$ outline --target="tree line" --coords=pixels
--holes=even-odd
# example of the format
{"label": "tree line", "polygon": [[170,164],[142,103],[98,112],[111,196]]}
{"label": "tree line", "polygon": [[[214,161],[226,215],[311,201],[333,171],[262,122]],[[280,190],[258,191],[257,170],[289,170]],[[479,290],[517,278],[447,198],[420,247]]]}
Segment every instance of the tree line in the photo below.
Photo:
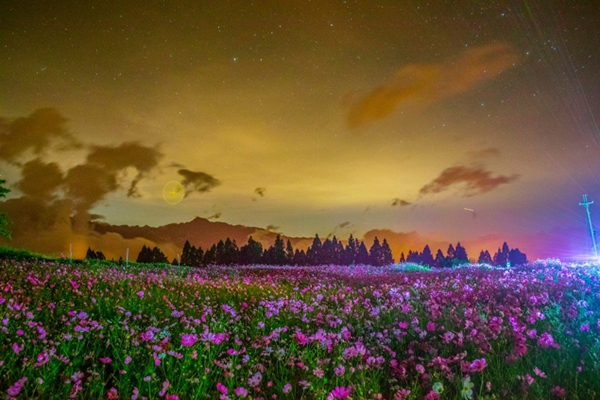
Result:
{"label": "tree line", "polygon": [[[281,236],[277,235],[274,244],[266,248],[259,242],[250,237],[245,245],[238,247],[236,241],[229,238],[220,241],[205,250],[190,244],[189,239],[184,243],[180,259],[174,258],[171,264],[198,267],[210,265],[291,265],[306,266],[330,264],[339,265],[352,265],[359,264],[381,266],[393,264],[394,260],[386,238],[381,243],[376,236],[369,250],[364,243],[350,236],[345,246],[334,236],[323,241],[316,235],[307,251],[294,249],[289,239],[286,244]],[[401,253],[398,263],[410,262],[438,268],[449,268],[470,262],[466,249],[458,242],[456,247],[450,244],[445,255],[439,248],[434,257],[428,244],[422,251],[409,251],[407,255]],[[481,251],[476,262],[499,266],[521,265],[527,263],[527,256],[517,248],[511,250],[505,241],[493,256],[487,251]],[[157,247],[151,248],[144,245],[137,257],[137,263],[168,263],[167,256]],[[101,251],[95,252],[89,248],[86,259],[105,259]]]}

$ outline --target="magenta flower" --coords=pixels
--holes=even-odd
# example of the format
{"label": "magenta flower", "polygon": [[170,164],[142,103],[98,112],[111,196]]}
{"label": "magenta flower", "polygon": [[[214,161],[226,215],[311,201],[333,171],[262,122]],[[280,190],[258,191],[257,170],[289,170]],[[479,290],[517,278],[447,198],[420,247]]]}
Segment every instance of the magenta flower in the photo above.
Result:
{"label": "magenta flower", "polygon": [[182,334],[181,342],[182,346],[187,347],[193,346],[197,341],[198,339],[197,335],[193,334],[184,334],[183,336]]}
{"label": "magenta flower", "polygon": [[469,366],[469,372],[482,372],[486,367],[487,366],[485,357],[481,359],[477,359],[472,362]]}
{"label": "magenta flower", "polygon": [[228,393],[228,389],[223,385],[221,383],[217,383],[216,386],[217,390],[224,395],[226,395]]}
{"label": "magenta flower", "polygon": [[154,339],[154,333],[150,330],[147,331],[142,333],[141,335],[141,339],[144,341],[149,341]]}
{"label": "magenta flower", "polygon": [[241,396],[243,397],[247,396],[248,392],[248,390],[242,387],[237,387],[234,392],[237,396]]}
{"label": "magenta flower", "polygon": [[130,356],[126,356],[125,360],[124,361],[125,364],[129,364],[131,362],[132,358]]}
{"label": "magenta flower", "polygon": [[12,385],[7,391],[8,395],[11,396],[16,397],[20,392],[25,383],[28,379],[27,377],[23,377]]}
{"label": "magenta flower", "polygon": [[100,361],[105,364],[110,364],[112,362],[111,358],[107,357],[103,357],[105,358],[100,358]]}
{"label": "magenta flower", "polygon": [[282,393],[288,393],[292,388],[291,383],[290,385],[289,383],[284,386],[282,391],[284,392]]}
{"label": "magenta flower", "polygon": [[166,396],[166,400],[179,400],[179,396],[175,394],[167,394]]}
{"label": "magenta flower", "polygon": [[351,388],[349,387],[336,387],[330,394],[333,398],[340,399],[347,399],[351,392]]}
{"label": "magenta flower", "polygon": [[141,290],[137,292],[137,294],[139,297],[143,297],[144,295],[144,291],[141,291]]}

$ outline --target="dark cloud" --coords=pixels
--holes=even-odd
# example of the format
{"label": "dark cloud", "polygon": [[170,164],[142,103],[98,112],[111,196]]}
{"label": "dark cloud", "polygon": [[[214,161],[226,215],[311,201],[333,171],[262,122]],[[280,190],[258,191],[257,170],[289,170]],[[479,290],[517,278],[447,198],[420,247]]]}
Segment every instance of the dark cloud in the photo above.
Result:
{"label": "dark cloud", "polygon": [[455,185],[465,184],[465,197],[469,197],[478,194],[486,193],[494,189],[503,184],[507,184],[519,178],[519,174],[514,174],[510,176],[501,176],[492,177],[491,172],[486,170],[481,167],[455,166],[446,169],[435,179],[420,189],[420,195],[424,195],[442,192]]}
{"label": "dark cloud", "polygon": [[343,228],[349,225],[351,223],[347,221],[348,222],[344,222],[338,225],[338,227]]}
{"label": "dark cloud", "polygon": [[179,163],[176,162],[172,162],[166,166],[169,168],[176,168],[180,169],[185,168],[185,166]]}
{"label": "dark cloud", "polygon": [[137,170],[137,174],[130,184],[127,193],[127,197],[139,197],[139,193],[136,186],[149,172],[156,168],[159,162],[163,158],[163,154],[157,147],[150,147],[142,145],[137,142],[129,142],[116,146],[92,146],[92,150],[87,157],[87,163],[102,167],[108,173],[115,173],[126,169],[132,167]]}
{"label": "dark cloud", "polygon": [[263,187],[259,187],[255,189],[254,192],[255,193],[262,197],[264,197],[264,194],[266,190],[267,189]]}
{"label": "dark cloud", "polygon": [[184,178],[182,184],[186,190],[185,197],[188,197],[190,193],[195,191],[201,193],[207,192],[222,183],[217,179],[210,175],[203,172],[197,172],[191,171],[187,169],[181,169],[177,172]]}
{"label": "dark cloud", "polygon": [[365,123],[383,118],[391,114],[401,105],[410,105],[420,107],[424,107],[448,97],[466,92],[479,83],[495,77],[506,69],[510,68],[516,63],[517,58],[512,48],[506,44],[496,43],[467,49],[456,59],[436,64],[414,64],[408,65],[398,70],[392,81],[386,85],[378,87],[351,106],[347,118],[347,122],[350,127],[356,127]]}
{"label": "dark cloud", "polygon": [[210,220],[211,219],[219,219],[221,217],[222,213],[223,212],[217,212],[212,215],[206,218]]}
{"label": "dark cloud", "polygon": [[35,111],[27,117],[16,118],[10,121],[6,119],[0,119],[0,159],[17,165],[19,158],[30,150],[37,156],[44,154],[49,147],[57,141],[60,145],[58,149],[63,150],[81,148],[81,143],[72,135],[67,131],[65,125],[67,121],[55,108],[43,108]]}
{"label": "dark cloud", "polygon": [[391,206],[398,206],[403,207],[413,204],[411,203],[406,201],[398,198],[393,199]]}
{"label": "dark cloud", "polygon": [[272,225],[268,225],[265,229],[268,231],[277,231],[279,228],[279,226]]}
{"label": "dark cloud", "polygon": [[466,154],[468,157],[478,159],[486,159],[492,157],[499,157],[501,154],[500,150],[496,148],[490,148],[492,147],[483,149],[479,150],[469,151]]}
{"label": "dark cloud", "polygon": [[53,200],[56,192],[63,183],[63,174],[58,164],[53,162],[49,163],[45,163],[41,159],[37,158],[23,164],[21,172],[22,176],[21,180],[15,185],[25,196],[29,196],[47,202]]}

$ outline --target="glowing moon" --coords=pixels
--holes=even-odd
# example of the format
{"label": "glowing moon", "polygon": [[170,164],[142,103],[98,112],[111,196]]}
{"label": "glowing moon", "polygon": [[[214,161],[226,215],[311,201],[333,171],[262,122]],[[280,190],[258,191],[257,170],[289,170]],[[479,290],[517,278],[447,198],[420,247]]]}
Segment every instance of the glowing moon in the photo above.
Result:
{"label": "glowing moon", "polygon": [[181,202],[185,195],[185,190],[181,183],[177,181],[169,181],[164,187],[162,192],[164,200],[171,205],[179,204],[177,203]]}

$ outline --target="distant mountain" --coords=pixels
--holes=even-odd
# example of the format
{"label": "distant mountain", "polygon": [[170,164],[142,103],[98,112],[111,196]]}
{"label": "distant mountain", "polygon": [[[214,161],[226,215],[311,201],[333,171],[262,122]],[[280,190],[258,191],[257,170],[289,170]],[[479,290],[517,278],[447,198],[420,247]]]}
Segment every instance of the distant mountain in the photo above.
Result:
{"label": "distant mountain", "polygon": [[[143,226],[113,225],[102,222],[91,222],[91,229],[101,234],[110,233],[116,233],[127,239],[141,238],[149,240],[155,243],[170,243],[178,247],[182,247],[188,239],[192,245],[199,246],[205,249],[228,237],[235,241],[240,247],[246,243],[249,236],[267,246],[274,243],[277,233],[262,228],[239,225],[233,225],[223,222],[209,220],[205,218],[197,217],[188,222],[169,224],[157,227]],[[281,236],[285,241],[290,240],[294,248],[307,248],[312,242],[312,238]]]}

